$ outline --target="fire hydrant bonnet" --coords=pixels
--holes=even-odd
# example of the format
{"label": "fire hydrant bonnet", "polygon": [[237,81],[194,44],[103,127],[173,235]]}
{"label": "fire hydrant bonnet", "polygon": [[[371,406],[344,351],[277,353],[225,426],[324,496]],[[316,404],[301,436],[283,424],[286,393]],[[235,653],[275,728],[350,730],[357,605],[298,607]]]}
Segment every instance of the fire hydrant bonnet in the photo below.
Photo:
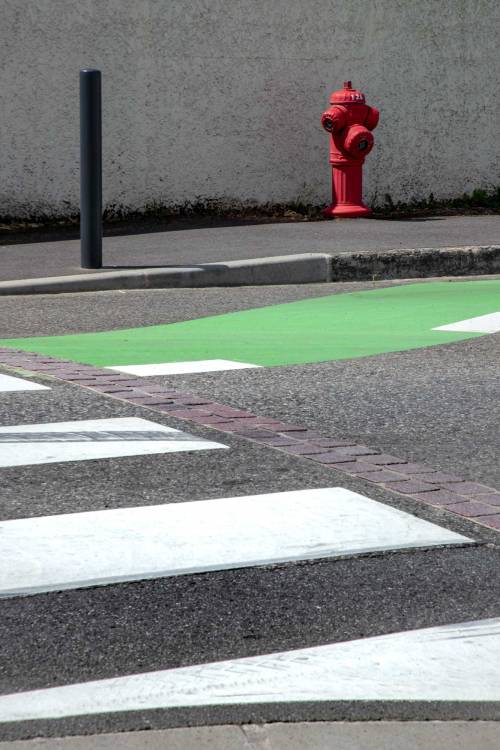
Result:
{"label": "fire hydrant bonnet", "polygon": [[336,91],[331,94],[330,101],[331,104],[342,104],[346,103],[353,104],[365,104],[365,95],[360,90],[352,88],[351,80],[344,83],[343,88]]}

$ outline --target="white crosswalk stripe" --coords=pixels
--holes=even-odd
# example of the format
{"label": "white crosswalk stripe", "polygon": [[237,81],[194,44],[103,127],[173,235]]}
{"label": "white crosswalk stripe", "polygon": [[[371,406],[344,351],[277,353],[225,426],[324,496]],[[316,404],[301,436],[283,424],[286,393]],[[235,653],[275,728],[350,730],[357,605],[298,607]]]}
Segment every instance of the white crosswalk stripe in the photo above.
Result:
{"label": "white crosswalk stripe", "polygon": [[467,319],[433,328],[432,330],[443,331],[469,332],[474,333],[495,333],[500,331],[500,312],[497,312],[488,314],[474,317],[474,318]]}
{"label": "white crosswalk stripe", "polygon": [[132,374],[138,376],[149,376],[186,374],[224,371],[240,369],[260,368],[260,365],[239,362],[230,360],[220,359],[214,359],[210,360],[202,360],[173,362],[139,365],[128,365],[112,366],[105,368],[112,370],[128,374]]}
{"label": "white crosswalk stripe", "polygon": [[[228,446],[179,431],[169,427],[139,418],[112,418],[92,420],[8,426],[0,427],[0,467],[18,466],[69,461],[80,461],[93,459],[187,451],[224,449]],[[23,443],[21,451],[19,443]],[[160,432],[164,437],[162,441]]]}
{"label": "white crosswalk stripe", "polygon": [[0,558],[5,561],[0,570],[0,597],[105,584],[120,581],[143,579],[290,561],[332,557],[392,549],[451,544],[467,544],[473,540],[342,488],[326,488],[173,504],[109,510],[7,521],[0,524]]}
{"label": "white crosswalk stripe", "polygon": [[[248,496],[222,498],[8,520],[0,523],[0,597],[15,599],[44,592],[49,599],[58,593],[102,585],[115,590],[114,584],[274,564],[343,557],[405,549],[474,545],[476,540],[340,487],[326,487]],[[69,683],[45,689],[0,695],[0,723],[161,709],[295,702],[358,701],[500,701],[500,618],[447,625],[270,653],[262,649],[261,655],[169,669],[128,674],[124,668],[114,678],[79,682],[77,670]],[[143,419],[119,418],[0,427],[0,467],[58,461],[221,448],[228,447]]]}
{"label": "white crosswalk stripe", "polygon": [[0,373],[0,392],[10,392],[31,391],[50,390],[50,388],[48,387],[32,381]]}
{"label": "white crosswalk stripe", "polygon": [[0,696],[0,721],[5,722],[163,708],[279,702],[369,700],[472,701],[500,701],[500,618],[411,631],[305,649],[189,667],[126,676],[4,696]]}

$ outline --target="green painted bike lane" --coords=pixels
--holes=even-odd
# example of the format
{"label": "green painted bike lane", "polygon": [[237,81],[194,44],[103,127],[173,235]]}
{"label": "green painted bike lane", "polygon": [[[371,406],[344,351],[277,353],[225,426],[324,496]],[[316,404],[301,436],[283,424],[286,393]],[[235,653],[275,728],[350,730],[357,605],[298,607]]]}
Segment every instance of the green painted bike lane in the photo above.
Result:
{"label": "green painted bike lane", "polygon": [[484,335],[480,333],[431,330],[438,326],[500,311],[500,279],[459,282],[430,282],[326,296],[181,322],[105,332],[0,340],[1,345],[98,366],[112,366],[224,359],[264,366],[287,365],[356,358],[447,343]]}

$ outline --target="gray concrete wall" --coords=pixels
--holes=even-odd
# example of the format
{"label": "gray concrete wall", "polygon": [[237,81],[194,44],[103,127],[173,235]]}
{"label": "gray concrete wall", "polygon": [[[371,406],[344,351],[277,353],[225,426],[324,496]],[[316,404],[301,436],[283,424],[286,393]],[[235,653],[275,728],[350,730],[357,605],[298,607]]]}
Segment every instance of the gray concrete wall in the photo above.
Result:
{"label": "gray concrete wall", "polygon": [[104,185],[106,205],[140,210],[152,202],[170,206],[196,202],[251,203],[327,202],[329,195],[327,135],[319,128],[319,117],[331,91],[349,77],[381,111],[375,149],[366,162],[366,199],[381,203],[388,192],[395,201],[434,195],[438,198],[452,197],[477,187],[490,187],[500,183],[500,150],[498,132],[500,118],[498,34],[500,27],[500,4],[494,0],[158,0],[1,0],[0,49],[0,215],[69,214],[78,207],[78,70],[87,65],[103,69],[104,117]]}

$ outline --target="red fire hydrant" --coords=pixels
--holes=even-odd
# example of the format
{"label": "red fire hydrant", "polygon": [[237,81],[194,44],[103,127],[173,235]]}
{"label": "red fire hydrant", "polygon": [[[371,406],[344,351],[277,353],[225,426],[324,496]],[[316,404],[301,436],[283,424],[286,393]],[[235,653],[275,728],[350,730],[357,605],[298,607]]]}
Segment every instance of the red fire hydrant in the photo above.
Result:
{"label": "red fire hydrant", "polygon": [[331,107],[323,113],[321,120],[323,128],[331,134],[330,145],[330,162],[332,166],[332,204],[323,211],[324,217],[351,217],[364,216],[372,212],[362,201],[362,168],[366,155],[373,149],[374,139],[372,132],[379,120],[379,113],[377,109],[366,104],[364,94],[360,91],[352,88],[351,81],[344,83],[343,89],[333,92],[330,101]]}

